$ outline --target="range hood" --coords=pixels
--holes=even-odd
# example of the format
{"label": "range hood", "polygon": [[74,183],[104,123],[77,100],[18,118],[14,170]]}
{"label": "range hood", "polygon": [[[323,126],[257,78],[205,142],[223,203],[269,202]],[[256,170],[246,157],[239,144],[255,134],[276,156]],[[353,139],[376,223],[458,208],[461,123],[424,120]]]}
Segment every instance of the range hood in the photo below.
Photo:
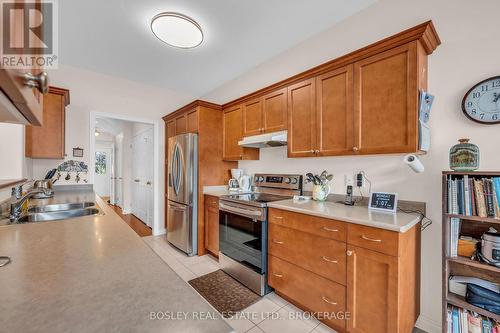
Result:
{"label": "range hood", "polygon": [[238,143],[239,146],[254,148],[261,148],[272,147],[283,146],[287,145],[287,130],[283,131],[275,132],[258,135],[253,136],[245,137],[240,141]]}

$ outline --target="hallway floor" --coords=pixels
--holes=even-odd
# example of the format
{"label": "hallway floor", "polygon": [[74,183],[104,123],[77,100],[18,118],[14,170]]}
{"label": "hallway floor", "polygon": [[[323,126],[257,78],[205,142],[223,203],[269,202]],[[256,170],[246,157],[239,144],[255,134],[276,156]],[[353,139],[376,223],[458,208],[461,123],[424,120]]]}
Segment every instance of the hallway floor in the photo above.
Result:
{"label": "hallway floor", "polygon": [[152,231],[150,227],[149,227],[143,222],[142,221],[132,214],[123,214],[122,210],[119,206],[111,205],[112,204],[108,205],[124,220],[124,222],[128,224],[139,236],[143,237],[152,235]]}

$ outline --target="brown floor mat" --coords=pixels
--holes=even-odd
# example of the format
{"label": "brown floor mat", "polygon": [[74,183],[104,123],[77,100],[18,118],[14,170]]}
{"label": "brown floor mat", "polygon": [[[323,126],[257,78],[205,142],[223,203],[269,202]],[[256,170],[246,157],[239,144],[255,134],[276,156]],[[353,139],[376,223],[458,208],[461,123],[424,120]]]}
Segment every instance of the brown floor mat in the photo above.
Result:
{"label": "brown floor mat", "polygon": [[216,271],[189,281],[188,283],[196,290],[216,309],[225,317],[229,317],[233,314],[244,309],[260,299],[260,296],[256,294],[225,273],[221,270]]}

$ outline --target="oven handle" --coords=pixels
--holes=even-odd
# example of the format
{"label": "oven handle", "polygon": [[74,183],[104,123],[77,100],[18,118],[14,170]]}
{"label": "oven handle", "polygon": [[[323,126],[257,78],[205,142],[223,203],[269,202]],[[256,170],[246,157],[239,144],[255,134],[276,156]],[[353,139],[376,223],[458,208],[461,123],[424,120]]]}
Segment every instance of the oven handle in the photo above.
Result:
{"label": "oven handle", "polygon": [[219,203],[219,208],[225,211],[231,212],[233,213],[259,217],[263,214],[262,213],[261,211],[249,210],[241,208],[238,208],[233,206],[229,206],[222,203]]}

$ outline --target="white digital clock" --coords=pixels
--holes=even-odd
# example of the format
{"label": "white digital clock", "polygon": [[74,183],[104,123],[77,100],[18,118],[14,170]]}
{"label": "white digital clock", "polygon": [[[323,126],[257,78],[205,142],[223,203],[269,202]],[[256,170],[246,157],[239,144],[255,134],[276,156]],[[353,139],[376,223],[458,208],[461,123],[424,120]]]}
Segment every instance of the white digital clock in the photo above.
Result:
{"label": "white digital clock", "polygon": [[494,76],[478,83],[469,90],[465,95],[462,102],[462,109],[464,113],[469,119],[482,124],[496,124],[500,123],[500,76]]}

